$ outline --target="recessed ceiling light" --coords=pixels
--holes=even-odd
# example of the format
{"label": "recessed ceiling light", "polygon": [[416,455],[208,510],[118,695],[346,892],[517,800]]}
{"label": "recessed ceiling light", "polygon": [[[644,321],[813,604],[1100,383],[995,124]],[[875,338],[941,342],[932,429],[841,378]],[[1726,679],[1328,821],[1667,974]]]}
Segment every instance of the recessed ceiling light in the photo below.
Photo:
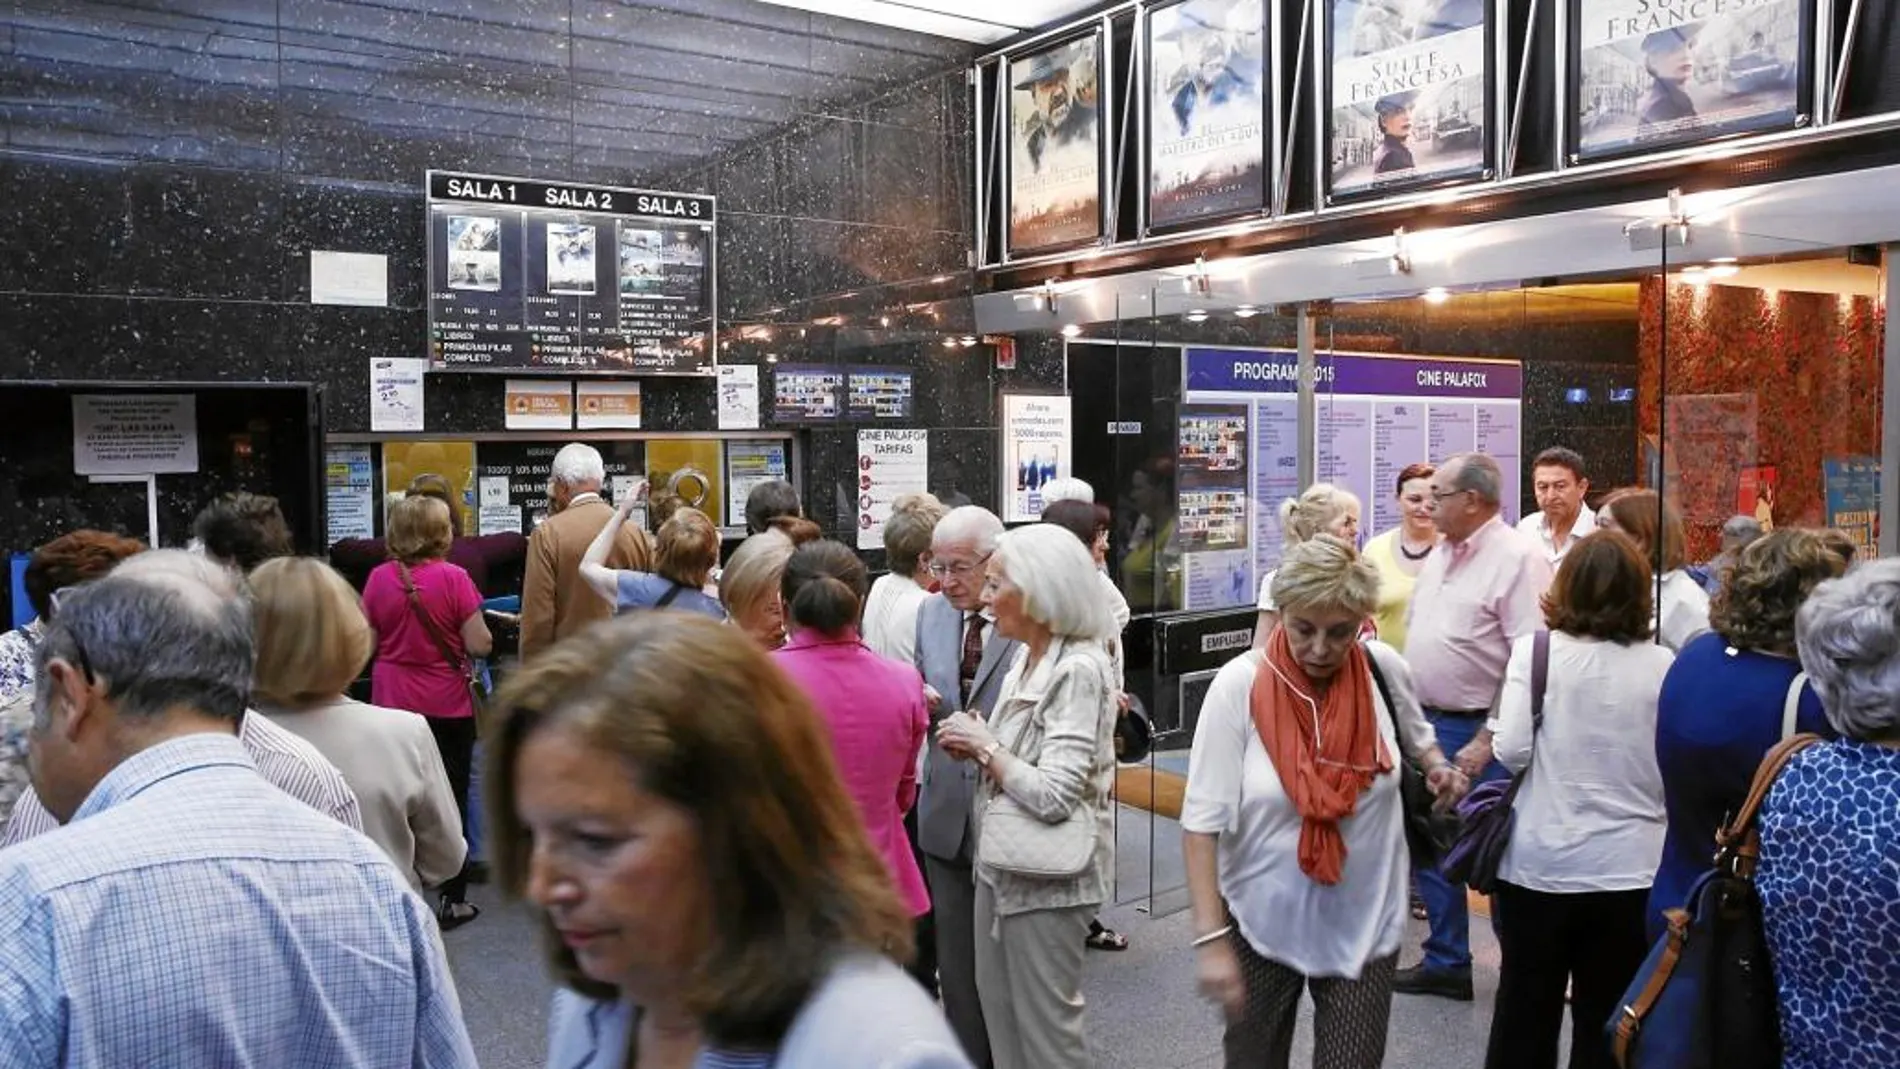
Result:
{"label": "recessed ceiling light", "polygon": [[1250,318],[1258,314],[1259,310],[1254,305],[1241,305],[1235,309],[1234,314],[1237,318],[1245,319]]}
{"label": "recessed ceiling light", "polygon": [[1449,299],[1449,294],[1446,288],[1436,286],[1429,288],[1422,293],[1422,299],[1431,304],[1443,304]]}
{"label": "recessed ceiling light", "polygon": [[1733,256],[1726,256],[1722,257],[1713,257],[1710,262],[1714,264],[1731,264],[1736,263],[1738,258]]}
{"label": "recessed ceiling light", "polygon": [[1082,329],[1079,325],[1073,324],[1067,324],[1062,327],[1060,332],[1064,337],[1073,338],[1078,336],[1082,333]]}
{"label": "recessed ceiling light", "polygon": [[1712,278],[1723,278],[1735,276],[1741,271],[1740,267],[1733,263],[1722,263],[1718,262],[1708,268],[1706,273]]}
{"label": "recessed ceiling light", "polygon": [[1208,314],[1205,310],[1199,309],[1195,309],[1187,312],[1184,317],[1188,322],[1195,323],[1199,323],[1204,321],[1208,318]]}

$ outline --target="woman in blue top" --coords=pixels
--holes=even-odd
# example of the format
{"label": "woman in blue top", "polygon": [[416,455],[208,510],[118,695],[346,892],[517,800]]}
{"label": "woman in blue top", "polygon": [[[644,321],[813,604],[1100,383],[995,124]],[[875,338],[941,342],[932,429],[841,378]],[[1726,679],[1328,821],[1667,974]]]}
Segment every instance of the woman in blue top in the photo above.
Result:
{"label": "woman in blue top", "polygon": [[610,568],[604,563],[615,544],[615,538],[639,499],[628,494],[586,551],[579,566],[580,575],[592,590],[614,604],[616,615],[636,609],[653,608],[685,610],[723,620],[726,614],[721,603],[703,590],[719,561],[720,537],[718,529],[704,513],[692,508],[679,508],[661,526],[657,535],[653,572]]}
{"label": "woman in blue top", "polygon": [[1840,741],[1809,748],[1791,758],[1760,811],[1761,857],[1757,880],[1778,994],[1784,1069],[1900,1065],[1900,957],[1895,944],[1895,903],[1900,901],[1900,687],[1900,560],[1888,559],[1859,564],[1847,577],[1821,584],[1797,615],[1797,647]]}
{"label": "woman in blue top", "polygon": [[[1751,544],[1741,552],[1709,611],[1712,630],[1686,643],[1663,682],[1658,711],[1656,754],[1663,780],[1668,824],[1661,863],[1649,899],[1648,932],[1652,941],[1663,932],[1662,910],[1684,906],[1693,881],[1712,866],[1715,829],[1740,807],[1763,755],[1781,738],[1796,731],[1830,733],[1819,699],[1802,678],[1794,641],[1796,610],[1819,583],[1842,574],[1843,563],[1813,531],[1783,528]],[[1794,723],[1785,724],[1792,697]]]}

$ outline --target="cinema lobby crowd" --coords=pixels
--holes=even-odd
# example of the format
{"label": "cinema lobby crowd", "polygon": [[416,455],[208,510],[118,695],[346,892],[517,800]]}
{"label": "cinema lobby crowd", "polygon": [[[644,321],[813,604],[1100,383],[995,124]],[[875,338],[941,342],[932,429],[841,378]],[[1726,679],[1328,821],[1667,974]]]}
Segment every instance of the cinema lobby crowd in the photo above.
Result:
{"label": "cinema lobby crowd", "polygon": [[[427,475],[391,506],[386,539],[299,558],[272,498],[238,493],[205,504],[188,551],[77,529],[37,547],[26,576],[36,620],[0,637],[0,1066],[475,1066],[492,1056],[470,1037],[540,1010],[483,996],[484,940],[538,939],[552,990],[545,1065],[1077,1068],[1098,1063],[1107,1027],[1222,1027],[1222,1065],[1287,1066],[1296,1043],[1325,1069],[1391,1065],[1404,1028],[1491,994],[1490,1029],[1433,1065],[1607,1066],[1626,990],[1712,864],[1718,827],[1739,811],[1764,754],[1798,733],[1824,740],[1793,754],[1760,807],[1757,891],[1775,995],[1767,1043],[1790,1069],[1900,1065],[1900,955],[1900,560],[1860,561],[1834,532],[1731,520],[1714,560],[1688,562],[1676,508],[1647,489],[1596,490],[1583,456],[1553,447],[1530,465],[1538,512],[1507,526],[1499,464],[1480,453],[1406,467],[1391,488],[1404,520],[1390,531],[1362,532],[1365,503],[1322,482],[1281,504],[1286,553],[1261,586],[1258,637],[1214,679],[1195,729],[1180,823],[1192,909],[1169,924],[1111,908],[1117,758],[1141,743],[1122,681],[1127,602],[1106,569],[1112,516],[1080,479],[1049,484],[1042,522],[1008,528],[987,509],[903,498],[882,531],[892,570],[872,582],[858,554],[804,518],[793,486],[765,482],[746,501],[747,539],[721,568],[718,530],[680,501],[606,501],[601,454],[580,442],[559,451],[548,474],[554,514],[527,537],[459,538],[459,500]],[[1513,774],[1521,780],[1481,900],[1433,863],[1450,804]],[[1161,960],[1208,1008],[1150,990],[1153,1007],[1102,1008],[1118,967]],[[484,608],[489,571],[525,559],[519,614]],[[1488,915],[1501,964],[1474,964],[1472,902]],[[519,629],[519,659],[489,657],[506,629]]]}

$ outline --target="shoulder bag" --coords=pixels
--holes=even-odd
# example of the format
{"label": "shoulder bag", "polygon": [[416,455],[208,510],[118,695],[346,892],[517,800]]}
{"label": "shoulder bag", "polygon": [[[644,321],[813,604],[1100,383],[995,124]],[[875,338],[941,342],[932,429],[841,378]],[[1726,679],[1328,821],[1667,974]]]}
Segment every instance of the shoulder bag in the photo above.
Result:
{"label": "shoulder bag", "polygon": [[1695,882],[1683,907],[1665,911],[1667,927],[1631,983],[1604,1031],[1618,1069],[1778,1069],[1781,1063],[1778,999],[1764,928],[1762,905],[1753,883],[1761,846],[1756,823],[1757,811],[1785,764],[1798,752],[1822,740],[1815,734],[1802,734],[1785,739],[1768,752],[1757,771],[1745,803],[1729,824],[1718,830],[1714,868]]}
{"label": "shoulder bag", "polygon": [[406,595],[413,613],[450,668],[465,681],[473,710],[478,719],[482,716],[489,698],[489,690],[471,659],[456,656],[452,645],[423,606],[407,565],[398,562],[399,572]]}
{"label": "shoulder bag", "polygon": [[[977,849],[978,862],[996,870],[1018,876],[1048,880],[1074,878],[1086,871],[1095,856],[1098,833],[1095,804],[1081,800],[1062,821],[1051,823],[1041,819],[999,788],[985,803]],[[1113,690],[1103,679],[1102,693],[1106,696]]]}
{"label": "shoulder bag", "polygon": [[1394,732],[1396,762],[1399,768],[1404,830],[1409,855],[1414,868],[1435,869],[1452,844],[1456,831],[1455,822],[1435,809],[1436,800],[1417,761],[1405,754],[1403,744],[1404,733],[1397,719],[1396,710],[1388,684],[1375,656],[1368,649],[1367,657],[1374,683],[1384,704]]}
{"label": "shoulder bag", "polygon": [[[1514,822],[1514,800],[1530,770],[1529,764],[1507,780],[1495,780],[1475,786],[1457,806],[1459,828],[1455,842],[1443,860],[1442,873],[1454,884],[1462,883],[1483,895],[1493,894],[1502,858],[1509,844]],[[1548,677],[1550,632],[1542,629],[1534,634],[1531,688],[1531,704],[1533,724],[1533,765],[1535,761],[1534,741],[1542,720]]]}

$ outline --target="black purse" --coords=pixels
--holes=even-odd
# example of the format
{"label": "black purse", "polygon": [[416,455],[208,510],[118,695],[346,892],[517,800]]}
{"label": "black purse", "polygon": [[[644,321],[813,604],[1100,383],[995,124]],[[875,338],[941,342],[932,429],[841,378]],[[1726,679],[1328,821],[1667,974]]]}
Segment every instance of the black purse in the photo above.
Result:
{"label": "black purse", "polygon": [[1435,810],[1435,797],[1428,786],[1424,772],[1397,741],[1404,737],[1396,716],[1396,709],[1388,685],[1375,657],[1367,650],[1367,660],[1375,684],[1384,703],[1394,731],[1396,758],[1400,773],[1400,788],[1406,844],[1414,870],[1435,869],[1455,838],[1456,824],[1454,819]]}

